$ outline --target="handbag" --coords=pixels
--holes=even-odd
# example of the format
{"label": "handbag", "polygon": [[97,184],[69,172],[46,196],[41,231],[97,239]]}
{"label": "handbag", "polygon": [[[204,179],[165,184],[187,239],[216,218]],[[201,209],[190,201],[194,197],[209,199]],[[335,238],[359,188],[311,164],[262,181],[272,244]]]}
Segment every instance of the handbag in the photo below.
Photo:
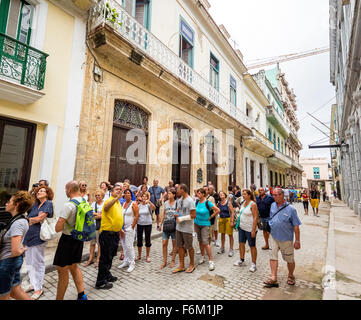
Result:
{"label": "handbag", "polygon": [[[176,230],[176,219],[174,218],[166,220],[163,221],[163,232],[168,233],[174,233]],[[177,212],[177,201],[175,201],[176,205],[175,209]]]}
{"label": "handbag", "polygon": [[155,201],[155,206],[158,208],[162,206],[162,201],[160,199],[156,199],[156,194],[153,186],[152,188],[153,192]]}
{"label": "handbag", "polygon": [[45,218],[41,224],[40,235],[40,239],[44,241],[48,241],[54,239],[57,233],[55,230],[56,220],[55,218]]}

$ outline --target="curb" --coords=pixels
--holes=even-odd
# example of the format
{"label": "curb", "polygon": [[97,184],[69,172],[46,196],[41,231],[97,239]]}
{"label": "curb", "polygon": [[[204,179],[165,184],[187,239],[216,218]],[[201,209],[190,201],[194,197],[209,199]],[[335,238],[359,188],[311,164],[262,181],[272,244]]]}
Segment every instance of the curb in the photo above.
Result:
{"label": "curb", "polygon": [[337,207],[334,207],[331,202],[330,214],[329,219],[328,240],[326,258],[326,264],[323,270],[324,276],[322,280],[322,287],[324,288],[322,300],[337,300],[336,279],[335,256],[336,258],[335,248],[334,225],[334,215],[333,210]]}
{"label": "curb", "polygon": [[[45,267],[45,274],[52,272],[56,270],[56,266],[52,264],[47,264]],[[151,240],[154,240],[158,238],[162,237],[162,232],[157,232],[156,234],[152,234],[151,236]],[[89,253],[83,253],[82,257],[81,262],[85,262],[89,257]],[[27,276],[28,273],[26,272],[21,272],[20,277],[21,275],[21,279],[22,279]],[[120,251],[120,245],[118,248],[118,251]],[[133,243],[136,244],[136,241]]]}

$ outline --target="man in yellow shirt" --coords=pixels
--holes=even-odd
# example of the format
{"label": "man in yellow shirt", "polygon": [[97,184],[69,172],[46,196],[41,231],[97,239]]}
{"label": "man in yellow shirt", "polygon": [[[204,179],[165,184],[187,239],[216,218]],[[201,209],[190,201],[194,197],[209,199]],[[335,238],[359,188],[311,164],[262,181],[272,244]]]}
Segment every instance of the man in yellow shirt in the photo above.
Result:
{"label": "man in yellow shirt", "polygon": [[105,202],[103,206],[99,240],[101,254],[99,262],[97,281],[95,285],[96,289],[110,289],[114,286],[111,282],[117,281],[117,277],[112,276],[110,272],[112,265],[113,256],[116,256],[120,237],[124,237],[124,231],[122,230],[124,223],[123,210],[119,200],[122,196],[122,190],[120,186],[114,186],[111,192],[111,197],[107,200]]}

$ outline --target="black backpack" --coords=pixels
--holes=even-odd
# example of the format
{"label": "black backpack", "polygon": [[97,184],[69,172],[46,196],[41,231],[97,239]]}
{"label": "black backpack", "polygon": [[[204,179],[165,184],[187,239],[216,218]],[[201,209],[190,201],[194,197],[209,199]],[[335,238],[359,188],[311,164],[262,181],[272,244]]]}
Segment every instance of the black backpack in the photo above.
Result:
{"label": "black backpack", "polygon": [[[209,200],[206,200],[206,207],[209,212],[210,216],[211,214],[212,208],[209,207]],[[209,221],[211,221],[211,225],[213,225],[215,221],[215,217],[214,217]],[[199,201],[198,199],[196,202],[196,206],[198,205]]]}
{"label": "black backpack", "polygon": [[7,224],[2,222],[0,224],[0,251],[1,249],[4,235],[8,232],[8,231],[11,227],[14,222],[20,219],[26,219],[28,222],[28,218],[22,213],[21,213],[12,218]]}

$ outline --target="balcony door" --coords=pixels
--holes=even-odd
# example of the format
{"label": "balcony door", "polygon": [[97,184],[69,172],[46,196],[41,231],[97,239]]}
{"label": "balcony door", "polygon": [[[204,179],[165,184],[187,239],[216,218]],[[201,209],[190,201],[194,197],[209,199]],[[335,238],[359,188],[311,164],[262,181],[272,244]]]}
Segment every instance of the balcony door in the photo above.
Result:
{"label": "balcony door", "polygon": [[31,34],[31,25],[34,8],[31,4],[23,0],[1,0],[0,5],[0,32],[6,34],[23,43],[29,45]]}
{"label": "balcony door", "polygon": [[36,125],[34,124],[8,118],[0,117],[0,207],[4,206],[10,195],[20,190],[29,190],[30,179],[33,156],[36,129]]}
{"label": "balcony door", "polygon": [[[146,174],[147,152],[148,130],[148,115],[144,110],[133,104],[127,101],[120,100],[116,100],[115,105],[113,123],[113,129],[111,151],[109,173],[109,180],[111,184],[129,179],[131,183],[137,186],[142,183],[142,179]],[[137,137],[130,139],[127,140],[127,135],[131,129],[137,129],[136,133]],[[135,150],[129,149],[133,145],[141,140],[141,142]]]}

